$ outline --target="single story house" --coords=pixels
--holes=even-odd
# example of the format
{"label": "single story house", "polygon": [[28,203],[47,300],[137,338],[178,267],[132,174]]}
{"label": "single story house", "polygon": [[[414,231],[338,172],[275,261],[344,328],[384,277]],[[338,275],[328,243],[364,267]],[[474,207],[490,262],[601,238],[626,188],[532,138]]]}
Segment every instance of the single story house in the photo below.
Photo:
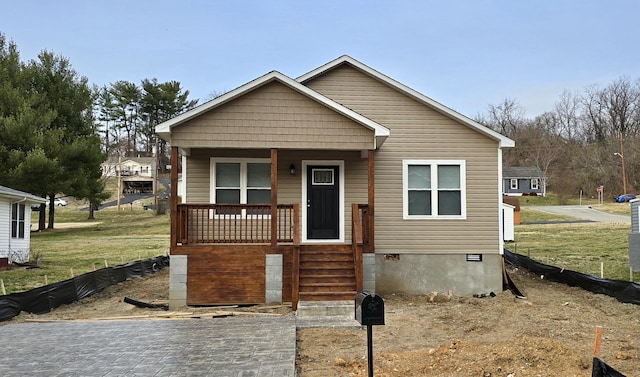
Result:
{"label": "single story house", "polygon": [[513,196],[531,195],[546,196],[546,181],[540,169],[533,167],[505,167],[503,170],[503,191],[504,195]]}
{"label": "single story house", "polygon": [[17,262],[21,263],[28,262],[30,254],[31,204],[41,204],[46,202],[45,198],[40,197],[4,186],[0,186],[0,266],[6,266],[8,263]]}
{"label": "single story house", "polygon": [[[515,146],[514,141],[490,129],[350,57],[342,56],[294,79],[274,70],[157,126],[156,133],[171,145],[171,239],[170,306],[194,305],[290,302],[295,310],[299,301],[353,300],[356,292],[365,289],[382,294],[393,293],[422,294],[432,291],[452,291],[459,296],[502,290],[502,149]],[[179,204],[177,198],[178,165],[181,169],[184,191]]]}

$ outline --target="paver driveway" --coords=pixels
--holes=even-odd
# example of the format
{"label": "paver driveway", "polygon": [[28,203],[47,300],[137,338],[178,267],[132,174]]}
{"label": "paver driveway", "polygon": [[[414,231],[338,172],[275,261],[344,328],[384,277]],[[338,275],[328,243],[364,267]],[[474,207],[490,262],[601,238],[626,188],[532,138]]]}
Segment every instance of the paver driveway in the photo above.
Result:
{"label": "paver driveway", "polygon": [[289,315],[281,317],[235,317],[210,319],[79,322],[19,323],[0,326],[0,376],[225,376],[241,377],[258,376],[295,376],[296,331],[295,316]]}

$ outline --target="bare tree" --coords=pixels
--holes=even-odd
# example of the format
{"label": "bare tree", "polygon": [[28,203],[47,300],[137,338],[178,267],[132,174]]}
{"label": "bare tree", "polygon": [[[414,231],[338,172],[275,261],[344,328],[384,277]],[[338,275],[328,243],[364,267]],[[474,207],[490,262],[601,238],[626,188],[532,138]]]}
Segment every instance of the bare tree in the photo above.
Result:
{"label": "bare tree", "polygon": [[506,136],[511,137],[514,135],[518,127],[521,126],[524,120],[524,110],[515,99],[506,98],[500,105],[489,105],[485,125]]}
{"label": "bare tree", "polygon": [[595,86],[591,86],[586,89],[582,99],[585,111],[584,116],[586,121],[585,126],[585,137],[587,141],[595,141],[599,143],[603,143],[606,141],[608,132],[608,125],[605,118],[602,90]]}
{"label": "bare tree", "polygon": [[561,201],[581,191],[594,194],[597,187],[604,185],[606,191],[612,196],[624,192],[637,193],[640,188],[640,78],[634,81],[624,77],[612,82],[605,87],[589,86],[581,93],[572,93],[565,91],[561,94],[552,111],[546,112],[531,119],[525,118],[523,108],[513,99],[506,99],[498,105],[489,105],[486,113],[477,115],[476,121],[515,140],[517,147],[503,151],[503,165],[537,167],[547,179],[550,190],[557,193]]}
{"label": "bare tree", "polygon": [[555,105],[555,126],[554,133],[567,141],[575,139],[579,133],[580,125],[580,118],[579,113],[581,104],[578,96],[565,90],[561,93],[559,101]]}

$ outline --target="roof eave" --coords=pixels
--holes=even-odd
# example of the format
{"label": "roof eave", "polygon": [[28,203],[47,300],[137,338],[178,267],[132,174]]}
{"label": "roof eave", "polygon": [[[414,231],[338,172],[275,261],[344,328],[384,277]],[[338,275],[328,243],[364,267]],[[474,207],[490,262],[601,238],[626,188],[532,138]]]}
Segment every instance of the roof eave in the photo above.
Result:
{"label": "roof eave", "polygon": [[46,203],[47,199],[39,197],[32,195],[23,195],[4,193],[0,193],[0,197],[7,198],[5,199],[13,200],[24,201],[28,203]]}

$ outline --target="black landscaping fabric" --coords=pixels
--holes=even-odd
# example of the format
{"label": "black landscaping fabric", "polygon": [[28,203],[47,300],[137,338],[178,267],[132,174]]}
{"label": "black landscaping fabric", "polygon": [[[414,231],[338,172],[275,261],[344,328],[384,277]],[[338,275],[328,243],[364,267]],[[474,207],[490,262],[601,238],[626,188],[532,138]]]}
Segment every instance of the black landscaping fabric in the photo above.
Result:
{"label": "black landscaping fabric", "polygon": [[52,284],[50,286],[51,289],[48,292],[48,299],[50,308],[55,308],[63,305],[72,303],[78,299],[75,283],[73,279],[68,280]]}
{"label": "black landscaping fabric", "polygon": [[513,281],[508,274],[503,263],[503,290],[508,290],[512,292],[517,298],[526,298],[524,294],[519,290]]}
{"label": "black landscaping fabric", "polygon": [[592,377],[627,377],[608,365],[603,361],[596,357],[593,357]]}
{"label": "black landscaping fabric", "polygon": [[506,262],[512,265],[522,267],[547,279],[552,281],[564,283],[570,286],[576,286],[595,293],[608,295],[615,298],[620,302],[640,305],[640,284],[621,280],[613,280],[601,278],[536,262],[526,256],[514,253],[507,249],[504,249],[504,258]]}
{"label": "black landscaping fabric", "polygon": [[59,306],[71,303],[99,292],[112,285],[133,278],[137,278],[150,275],[169,265],[169,256],[159,256],[152,258],[132,262],[122,265],[100,269],[63,281],[51,284],[26,291],[4,295],[0,295],[0,321],[6,321],[18,315],[23,311],[36,314],[44,314]]}

